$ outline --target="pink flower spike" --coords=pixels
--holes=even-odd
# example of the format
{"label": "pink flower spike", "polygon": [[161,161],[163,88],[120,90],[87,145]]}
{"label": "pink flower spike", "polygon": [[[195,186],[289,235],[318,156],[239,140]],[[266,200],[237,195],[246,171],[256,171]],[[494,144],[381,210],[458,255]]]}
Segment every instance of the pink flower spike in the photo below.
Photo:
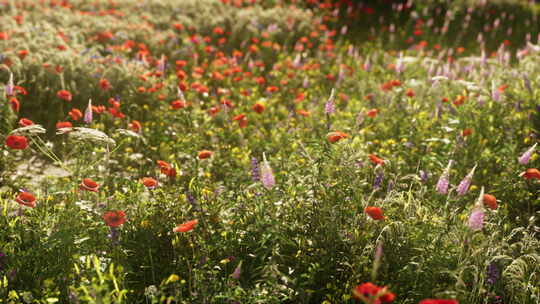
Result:
{"label": "pink flower spike", "polygon": [[446,194],[448,193],[449,179],[449,173],[451,166],[453,162],[454,161],[450,160],[447,167],[445,169],[441,175],[437,183],[436,187],[436,191],[441,194]]}
{"label": "pink flower spike", "polygon": [[476,164],[473,168],[467,175],[460,183],[458,186],[457,190],[457,194],[461,196],[465,195],[467,192],[470,186],[474,172],[476,168]]}
{"label": "pink flower spike", "polygon": [[484,212],[482,208],[475,208],[471,213],[468,220],[468,227],[473,230],[476,231],[481,230],[483,229],[484,219]]}
{"label": "pink flower spike", "polygon": [[88,105],[84,113],[84,117],[83,119],[86,124],[90,124],[92,122],[93,118],[92,106],[92,102],[90,98],[88,104]]}
{"label": "pink flower spike", "polygon": [[275,177],[274,177],[272,169],[268,163],[264,153],[263,154],[263,163],[260,170],[261,170],[261,179],[262,183],[265,188],[270,190],[274,185],[275,187]]}
{"label": "pink flower spike", "polygon": [[535,149],[537,145],[537,143],[536,143],[531,147],[518,158],[518,162],[523,165],[526,165],[529,161],[532,155],[535,151]]}

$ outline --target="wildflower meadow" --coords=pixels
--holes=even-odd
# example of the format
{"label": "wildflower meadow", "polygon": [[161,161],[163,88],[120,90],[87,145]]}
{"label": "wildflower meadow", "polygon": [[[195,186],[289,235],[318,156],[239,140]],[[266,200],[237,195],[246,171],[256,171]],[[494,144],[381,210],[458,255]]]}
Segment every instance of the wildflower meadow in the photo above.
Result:
{"label": "wildflower meadow", "polygon": [[0,0],[0,303],[201,303],[248,304],[252,303],[477,304],[540,304],[540,4],[524,0],[78,0]]}

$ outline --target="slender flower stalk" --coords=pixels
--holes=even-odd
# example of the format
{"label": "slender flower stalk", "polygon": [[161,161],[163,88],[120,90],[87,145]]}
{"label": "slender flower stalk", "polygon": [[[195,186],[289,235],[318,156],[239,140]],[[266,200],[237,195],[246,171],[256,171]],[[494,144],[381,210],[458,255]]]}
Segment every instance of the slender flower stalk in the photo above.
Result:
{"label": "slender flower stalk", "polygon": [[269,190],[273,187],[275,186],[275,177],[274,177],[272,169],[269,164],[264,153],[263,154],[263,163],[260,170],[261,172],[261,181],[264,187]]}
{"label": "slender flower stalk", "polygon": [[331,94],[325,105],[325,109],[324,110],[325,114],[329,115],[334,113],[335,111],[334,97],[335,91],[336,90],[332,89]]}
{"label": "slender flower stalk", "polygon": [[525,73],[521,76],[523,76],[524,84],[526,88],[529,92],[531,94],[533,94],[533,92],[530,80],[527,74]]}
{"label": "slender flower stalk", "polygon": [[373,185],[373,190],[375,190],[381,187],[384,177],[384,172],[381,170],[376,174]]}
{"label": "slender flower stalk", "polygon": [[460,183],[458,186],[457,190],[457,194],[461,196],[465,195],[467,193],[471,183],[474,172],[476,168],[476,164],[472,169],[467,175]]}
{"label": "slender flower stalk", "polygon": [[537,143],[536,143],[531,147],[518,158],[518,162],[523,165],[526,165],[529,161],[532,155],[535,151],[535,149],[537,145]]}
{"label": "slender flower stalk", "polygon": [[252,175],[252,179],[255,183],[256,182],[260,180],[260,170],[257,158],[253,157],[252,156],[251,163]]}
{"label": "slender flower stalk", "polygon": [[437,183],[436,187],[436,191],[441,194],[446,194],[448,193],[449,179],[449,174],[451,166],[452,166],[453,160],[450,160],[447,166],[441,175]]}
{"label": "slender flower stalk", "polygon": [[83,119],[86,124],[90,124],[91,123],[93,119],[92,105],[92,101],[93,100],[89,99],[88,105],[84,113],[84,117]]}

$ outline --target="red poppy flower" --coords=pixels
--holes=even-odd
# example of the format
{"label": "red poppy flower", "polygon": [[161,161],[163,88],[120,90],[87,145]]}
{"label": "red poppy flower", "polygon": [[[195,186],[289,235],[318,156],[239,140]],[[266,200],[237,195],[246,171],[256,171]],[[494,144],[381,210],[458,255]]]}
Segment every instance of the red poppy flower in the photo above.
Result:
{"label": "red poppy flower", "polygon": [[153,189],[157,187],[158,183],[158,181],[153,178],[149,177],[145,177],[141,179],[143,180],[142,181],[143,185],[149,189]]}
{"label": "red poppy flower", "polygon": [[367,111],[367,116],[372,118],[376,117],[379,112],[379,110],[377,109],[372,109]]}
{"label": "red poppy flower", "polygon": [[102,79],[99,81],[99,85],[100,87],[103,91],[107,91],[111,89],[112,87],[110,83],[107,79]]}
{"label": "red poppy flower", "polygon": [[234,121],[238,121],[242,120],[247,116],[244,114],[240,114],[235,116],[231,119]]}
{"label": "red poppy flower", "polygon": [[83,190],[94,192],[97,192],[100,186],[94,181],[92,179],[88,178],[84,178],[79,186],[80,189]]}
{"label": "red poppy flower", "polygon": [[490,209],[495,210],[498,208],[496,197],[490,194],[484,194],[483,199],[483,201],[484,205],[488,206]]}
{"label": "red poppy flower", "polygon": [[72,123],[70,122],[59,122],[56,124],[56,128],[58,129],[65,128],[70,128],[72,127]]}
{"label": "red poppy flower", "polygon": [[369,158],[372,163],[376,165],[384,165],[384,160],[380,158],[374,154],[369,154]]}
{"label": "red poppy flower", "polygon": [[173,229],[173,232],[187,232],[193,230],[198,223],[198,220],[196,219],[185,222],[179,225]]}
{"label": "red poppy flower", "polygon": [[138,133],[138,131],[139,133],[142,127],[140,122],[136,120],[134,120],[129,124],[129,128],[133,131]]}
{"label": "red poppy flower", "polygon": [[198,158],[202,160],[203,159],[205,159],[210,158],[213,154],[213,152],[208,150],[202,150],[198,152]]}
{"label": "red poppy flower", "polygon": [[22,60],[29,54],[29,51],[27,50],[20,50],[19,52],[18,50],[18,54],[17,52],[19,58]]}
{"label": "red poppy flower", "polygon": [[448,299],[425,299],[419,302],[421,303],[418,304],[458,304],[460,303],[456,300]]}
{"label": "red poppy flower", "polygon": [[162,173],[171,178],[172,178],[176,177],[177,173],[176,169],[171,166],[171,165],[164,161],[158,160],[157,163],[160,168],[161,173]]}
{"label": "red poppy flower", "polygon": [[126,220],[124,211],[119,210],[115,210],[117,211],[110,211],[106,212],[103,216],[103,218],[107,226],[112,227],[118,227],[123,224],[124,224]]}
{"label": "red poppy flower", "polygon": [[68,114],[70,117],[71,115],[72,120],[76,121],[82,118],[83,116],[82,112],[79,110],[75,108],[73,108]]}
{"label": "red poppy flower", "polygon": [[364,209],[365,213],[369,215],[372,219],[377,220],[383,220],[386,218],[383,216],[383,212],[382,209],[378,207],[369,206]]}
{"label": "red poppy flower", "polygon": [[6,146],[7,146],[12,149],[21,150],[25,150],[28,146],[28,141],[26,137],[24,136],[14,135],[10,135],[6,137],[5,142]]}
{"label": "red poppy flower", "polygon": [[522,176],[526,179],[540,179],[540,172],[538,169],[534,168],[530,168],[523,172],[519,175]]}
{"label": "red poppy flower", "polygon": [[24,127],[29,126],[34,124],[34,122],[29,119],[25,118],[21,118],[19,121],[19,125],[22,127]]}
{"label": "red poppy flower", "polygon": [[381,287],[369,282],[356,286],[353,290],[353,296],[358,299],[366,300],[371,301],[368,303],[389,303],[393,302],[395,298],[395,294],[387,291],[386,287]]}
{"label": "red poppy flower", "polygon": [[57,97],[66,101],[71,101],[72,99],[72,95],[69,91],[65,90],[61,90],[57,92]]}
{"label": "red poppy flower", "polygon": [[462,95],[458,95],[460,96],[457,96],[455,100],[454,99],[453,103],[455,106],[459,106],[463,104],[465,102],[466,98],[466,97]]}
{"label": "red poppy flower", "polygon": [[310,116],[310,112],[302,109],[298,109],[296,112],[298,113],[296,114],[306,117]]}
{"label": "red poppy flower", "polygon": [[265,110],[265,106],[261,103],[255,103],[252,108],[255,112],[260,114],[261,113]]}
{"label": "red poppy flower", "polygon": [[186,103],[184,101],[180,100],[173,100],[175,101],[171,101],[170,104],[173,109],[179,109],[184,108],[186,107]]}
{"label": "red poppy flower", "polygon": [[415,96],[415,94],[413,90],[409,88],[409,89],[406,90],[406,96],[411,97],[411,98]]}
{"label": "red poppy flower", "polygon": [[9,100],[9,102],[13,111],[15,112],[19,112],[20,108],[20,103],[17,98],[13,97],[12,96]]}
{"label": "red poppy flower", "polygon": [[472,134],[473,133],[472,129],[468,128],[464,129],[462,132],[462,136],[465,137],[466,137]]}
{"label": "red poppy flower", "polygon": [[327,139],[330,143],[334,143],[347,137],[349,135],[343,132],[337,131],[335,132],[331,132],[327,134]]}
{"label": "red poppy flower", "polygon": [[20,204],[28,207],[35,208],[36,204],[36,200],[35,196],[28,192],[22,192],[15,198],[16,202]]}

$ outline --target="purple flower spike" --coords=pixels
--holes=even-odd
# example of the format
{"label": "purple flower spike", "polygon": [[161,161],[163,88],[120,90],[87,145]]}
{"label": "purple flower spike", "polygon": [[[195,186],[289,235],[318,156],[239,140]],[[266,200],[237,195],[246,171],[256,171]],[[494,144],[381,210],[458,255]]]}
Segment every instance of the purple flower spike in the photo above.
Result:
{"label": "purple flower spike", "polygon": [[471,213],[468,220],[468,227],[473,230],[475,231],[482,230],[484,222],[484,211],[480,208],[475,208]]}
{"label": "purple flower spike", "polygon": [[454,161],[450,160],[447,167],[445,169],[441,175],[437,183],[436,187],[436,191],[441,194],[446,194],[448,193],[449,179],[449,173],[451,166],[453,162]]}
{"label": "purple flower spike", "polygon": [[335,91],[336,90],[332,89],[331,94],[327,102],[326,101],[324,112],[329,115],[334,113],[335,111],[334,97]]}
{"label": "purple flower spike", "polygon": [[523,165],[526,165],[529,161],[532,155],[535,151],[535,149],[537,145],[537,143],[536,143],[531,147],[518,158],[518,162]]}
{"label": "purple flower spike", "polygon": [[241,275],[241,272],[242,260],[235,269],[233,273],[231,275],[232,278],[238,280],[239,280]]}
{"label": "purple flower spike", "polygon": [[274,177],[272,169],[267,161],[267,160],[264,153],[263,154],[263,163],[260,170],[261,170],[261,179],[262,183],[265,188],[270,190],[271,188],[275,186],[275,177]]}
{"label": "purple flower spike", "polygon": [[92,106],[92,102],[90,98],[88,104],[88,105],[84,113],[84,117],[83,119],[86,124],[90,124],[92,122],[93,118]]}
{"label": "purple flower spike", "polygon": [[7,86],[6,84],[5,91],[7,96],[13,96],[14,90],[13,74],[11,72],[9,78]]}
{"label": "purple flower spike", "polygon": [[476,168],[476,165],[475,165],[472,170],[468,173],[466,177],[462,180],[458,186],[457,190],[457,194],[461,196],[465,195],[467,193],[471,183],[474,172]]}

